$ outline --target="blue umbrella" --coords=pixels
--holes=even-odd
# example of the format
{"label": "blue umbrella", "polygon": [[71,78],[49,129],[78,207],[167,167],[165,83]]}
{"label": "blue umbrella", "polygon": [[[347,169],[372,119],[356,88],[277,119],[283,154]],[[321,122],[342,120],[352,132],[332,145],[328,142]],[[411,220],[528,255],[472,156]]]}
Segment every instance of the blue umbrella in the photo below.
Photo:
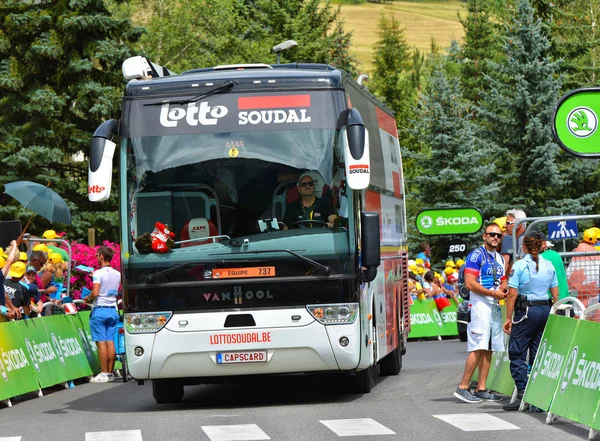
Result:
{"label": "blue umbrella", "polygon": [[19,202],[23,207],[31,210],[47,219],[51,222],[60,222],[66,224],[71,224],[71,215],[68,207],[63,198],[47,186],[28,181],[17,181],[11,183],[5,184],[5,193],[11,196]]}

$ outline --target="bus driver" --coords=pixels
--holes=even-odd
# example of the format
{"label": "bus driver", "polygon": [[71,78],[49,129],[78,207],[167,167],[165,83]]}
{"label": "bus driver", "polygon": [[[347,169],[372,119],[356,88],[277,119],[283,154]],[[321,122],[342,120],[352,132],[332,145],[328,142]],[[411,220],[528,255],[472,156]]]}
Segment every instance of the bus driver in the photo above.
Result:
{"label": "bus driver", "polygon": [[[304,221],[307,226],[318,226],[321,222],[325,224],[330,228],[333,228],[336,216],[333,211],[333,207],[330,200],[318,198],[315,193],[315,182],[312,176],[307,172],[303,172],[299,178],[297,184],[301,197],[300,201],[295,201],[291,203],[287,204],[285,214],[283,221],[285,225],[284,229],[291,227],[295,222]],[[320,221],[312,223],[311,220]]]}

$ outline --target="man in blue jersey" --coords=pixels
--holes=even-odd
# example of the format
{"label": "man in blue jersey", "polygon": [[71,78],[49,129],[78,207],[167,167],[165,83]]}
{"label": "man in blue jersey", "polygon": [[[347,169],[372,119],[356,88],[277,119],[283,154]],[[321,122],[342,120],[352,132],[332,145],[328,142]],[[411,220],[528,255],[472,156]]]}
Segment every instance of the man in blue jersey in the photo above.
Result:
{"label": "man in blue jersey", "polygon": [[[504,351],[504,340],[502,328],[502,315],[497,301],[507,298],[507,284],[504,269],[504,258],[496,250],[502,237],[502,232],[498,224],[492,223],[486,226],[483,236],[484,244],[474,250],[467,256],[464,273],[465,285],[470,291],[471,320],[467,327],[467,347],[468,355],[461,383],[454,393],[455,397],[467,403],[475,403],[483,401],[501,401],[500,397],[490,393],[486,389],[486,381],[490,366],[493,351]],[[473,373],[480,364],[476,394],[471,393],[469,386]]]}

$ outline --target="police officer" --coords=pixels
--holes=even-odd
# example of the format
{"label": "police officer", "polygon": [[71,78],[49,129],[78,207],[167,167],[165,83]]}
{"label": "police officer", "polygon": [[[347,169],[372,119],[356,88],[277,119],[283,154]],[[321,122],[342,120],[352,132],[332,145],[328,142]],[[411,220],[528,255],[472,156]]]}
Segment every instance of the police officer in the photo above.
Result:
{"label": "police officer", "polygon": [[[504,332],[510,335],[508,354],[509,354],[511,375],[518,390],[517,400],[511,404],[503,406],[504,410],[511,411],[518,410],[526,387],[528,370],[527,354],[529,353],[529,363],[533,365],[540,342],[550,311],[552,302],[558,300],[558,283],[556,273],[552,264],[541,255],[543,240],[542,233],[532,232],[525,237],[523,243],[523,251],[526,257],[514,263],[509,280],[509,289],[507,301],[507,319],[503,326]],[[552,295],[553,301],[548,298],[548,289]]]}

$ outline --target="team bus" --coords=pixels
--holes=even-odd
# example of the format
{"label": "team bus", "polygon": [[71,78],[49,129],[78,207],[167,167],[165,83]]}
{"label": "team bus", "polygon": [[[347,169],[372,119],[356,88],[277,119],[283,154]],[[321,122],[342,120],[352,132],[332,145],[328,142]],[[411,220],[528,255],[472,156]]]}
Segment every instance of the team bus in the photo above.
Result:
{"label": "team bus", "polygon": [[[409,328],[409,299],[407,289],[406,222],[403,174],[397,130],[392,112],[343,71],[324,64],[231,65],[191,70],[178,75],[140,56],[125,60],[122,74],[128,80],[120,119],[104,121],[93,135],[89,166],[89,200],[99,202],[109,198],[114,163],[118,164],[125,333],[128,370],[137,381],[152,380],[153,396],[158,403],[177,402],[184,396],[184,386],[242,376],[296,373],[338,373],[346,376],[349,390],[362,393],[371,391],[374,376],[399,374]],[[319,211],[336,216],[326,217],[301,202],[314,196],[319,199]],[[158,247],[161,235],[167,246]]]}

